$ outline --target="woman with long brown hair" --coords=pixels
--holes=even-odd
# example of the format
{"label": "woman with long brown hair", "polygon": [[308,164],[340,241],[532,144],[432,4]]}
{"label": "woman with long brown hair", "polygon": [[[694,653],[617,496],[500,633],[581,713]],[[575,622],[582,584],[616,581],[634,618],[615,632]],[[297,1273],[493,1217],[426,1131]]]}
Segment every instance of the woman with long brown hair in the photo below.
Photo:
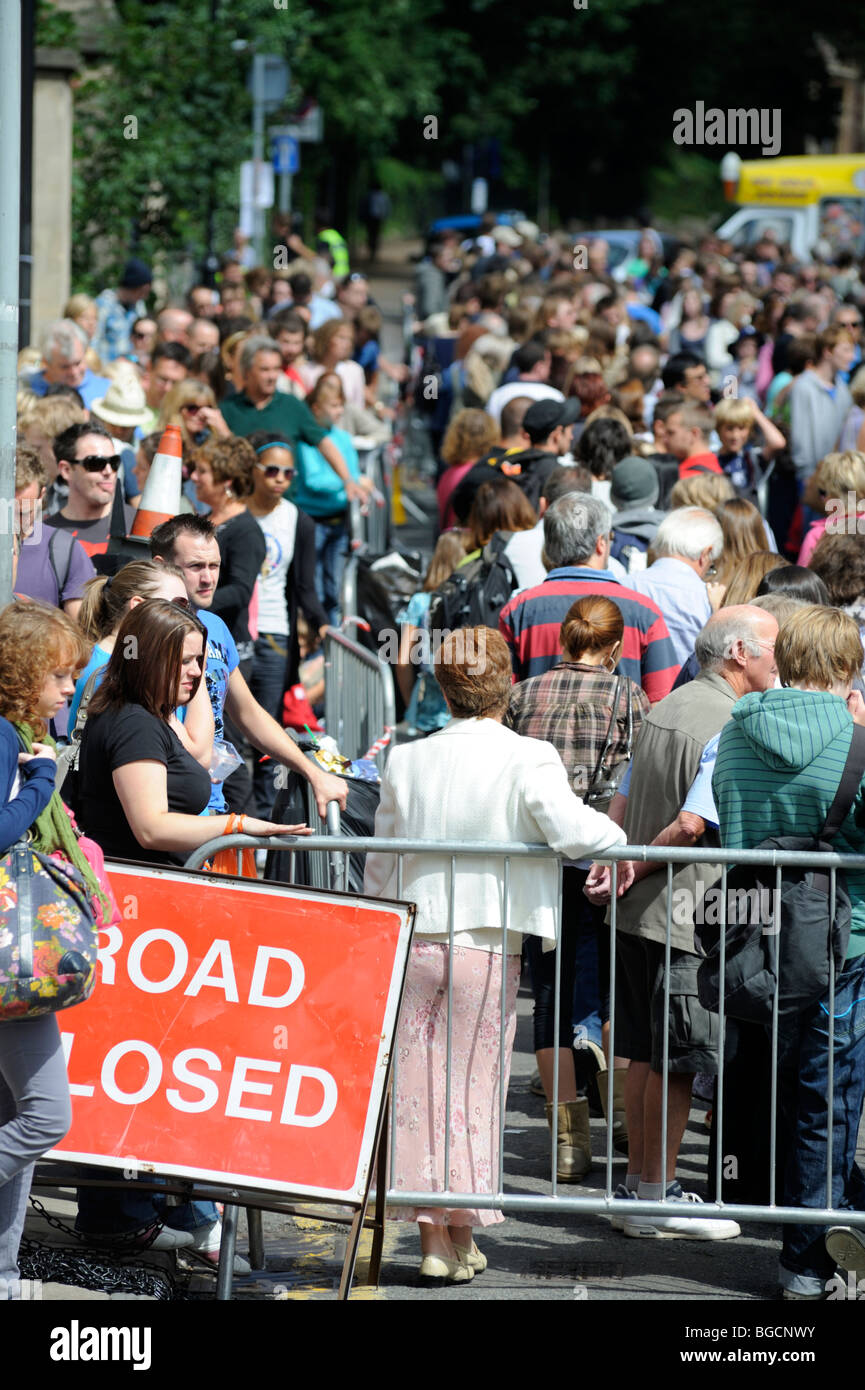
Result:
{"label": "woman with long brown hair", "polygon": [[512,534],[533,529],[537,523],[537,515],[520,487],[508,478],[491,470],[491,477],[477,489],[467,521],[468,539],[466,559],[471,558],[472,552],[481,550],[497,532]]}
{"label": "woman with long brown hair", "polygon": [[729,573],[729,581],[724,595],[723,606],[727,607],[750,603],[756,595],[765,576],[778,568],[785,567],[793,568],[788,561],[776,553],[767,550],[753,552],[740,561]]}
{"label": "woman with long brown hair", "polygon": [[[132,608],[122,621],[102,684],[93,697],[82,738],[79,774],[80,819],[85,830],[100,844],[107,855],[159,863],[183,863],[192,850],[226,831],[229,816],[202,816],[210,796],[210,774],[189,753],[180,734],[177,708],[192,703],[203,677],[206,631],[191,611],[164,599],[150,599]],[[285,833],[287,828],[248,818],[248,833],[258,835]]]}
{"label": "woman with long brown hair", "polygon": [[[128,611],[119,629],[103,682],[92,699],[81,741],[78,796],[81,824],[109,857],[181,866],[192,851],[228,830],[230,815],[204,815],[212,787],[208,771],[187,752],[176,710],[193,702],[204,677],[206,630],[190,610],[165,599],[149,599]],[[158,1216],[151,1199],[127,1198],[85,1189],[79,1203],[79,1228],[94,1235],[101,1231],[118,1235]],[[220,1228],[213,1204],[191,1203],[191,1214],[172,1218],[187,1230],[166,1235],[167,1247],[187,1245],[212,1262],[218,1259]],[[305,826],[281,826],[251,817],[240,817],[236,827],[251,835],[309,834]]]}
{"label": "woman with long brown hair", "polygon": [[728,584],[734,571],[742,560],[757,551],[767,552],[771,550],[763,519],[758,509],[746,499],[735,497],[716,507],[714,513],[720,524],[724,535],[724,548],[711,577],[712,582]]}

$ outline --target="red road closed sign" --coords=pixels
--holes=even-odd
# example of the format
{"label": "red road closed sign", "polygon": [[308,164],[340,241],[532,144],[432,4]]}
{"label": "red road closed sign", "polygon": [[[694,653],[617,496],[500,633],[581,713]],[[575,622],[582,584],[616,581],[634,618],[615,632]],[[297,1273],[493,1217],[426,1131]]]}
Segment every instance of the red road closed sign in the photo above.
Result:
{"label": "red road closed sign", "polygon": [[186,1175],[266,1190],[363,1200],[411,935],[412,906],[255,881],[234,881],[153,868],[109,865],[110,877],[124,920],[101,936],[99,980],[91,1000],[58,1015],[73,1099],[73,1127],[51,1156],[127,1170]]}

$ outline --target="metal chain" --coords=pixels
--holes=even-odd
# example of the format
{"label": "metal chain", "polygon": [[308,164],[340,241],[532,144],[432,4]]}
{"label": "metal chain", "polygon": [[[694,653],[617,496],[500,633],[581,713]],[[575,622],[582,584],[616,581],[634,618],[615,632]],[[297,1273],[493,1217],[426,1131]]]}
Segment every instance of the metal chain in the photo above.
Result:
{"label": "metal chain", "polygon": [[171,1269],[158,1269],[135,1262],[128,1257],[133,1254],[140,1255],[152,1245],[160,1230],[159,1223],[150,1223],[116,1236],[93,1236],[80,1232],[49,1212],[32,1193],[29,1199],[34,1210],[51,1227],[78,1242],[77,1248],[48,1246],[29,1238],[22,1239],[19,1260],[22,1277],[77,1286],[107,1293],[128,1292],[143,1294],[165,1301],[183,1298]]}
{"label": "metal chain", "polygon": [[26,1238],[21,1243],[19,1262],[22,1278],[76,1286],[106,1293],[129,1292],[147,1295],[161,1301],[172,1301],[185,1299],[170,1269],[156,1269],[132,1262],[113,1264],[97,1255],[86,1253],[82,1250],[45,1246]]}

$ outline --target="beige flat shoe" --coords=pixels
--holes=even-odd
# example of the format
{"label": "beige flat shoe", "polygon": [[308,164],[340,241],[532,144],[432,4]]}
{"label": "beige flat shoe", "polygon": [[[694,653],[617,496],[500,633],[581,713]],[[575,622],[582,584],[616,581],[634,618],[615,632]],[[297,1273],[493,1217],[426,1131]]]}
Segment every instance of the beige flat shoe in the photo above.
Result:
{"label": "beige flat shoe", "polygon": [[474,1269],[463,1263],[459,1258],[455,1260],[430,1254],[423,1257],[419,1272],[420,1282],[425,1285],[450,1284],[460,1284],[470,1282],[474,1276]]}
{"label": "beige flat shoe", "polygon": [[460,1263],[472,1270],[475,1275],[485,1272],[488,1263],[487,1258],[479,1249],[473,1241],[471,1247],[464,1247],[453,1241],[454,1248],[457,1253]]}

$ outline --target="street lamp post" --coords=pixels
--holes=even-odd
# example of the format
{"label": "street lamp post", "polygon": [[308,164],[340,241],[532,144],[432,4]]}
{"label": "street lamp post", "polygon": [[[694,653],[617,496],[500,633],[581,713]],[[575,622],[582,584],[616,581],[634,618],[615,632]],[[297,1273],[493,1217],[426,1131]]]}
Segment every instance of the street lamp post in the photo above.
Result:
{"label": "street lamp post", "polygon": [[19,303],[19,246],[21,99],[21,10],[18,0],[0,4],[0,505],[7,524],[0,523],[0,604],[8,603],[12,594],[12,502],[14,497]]}

